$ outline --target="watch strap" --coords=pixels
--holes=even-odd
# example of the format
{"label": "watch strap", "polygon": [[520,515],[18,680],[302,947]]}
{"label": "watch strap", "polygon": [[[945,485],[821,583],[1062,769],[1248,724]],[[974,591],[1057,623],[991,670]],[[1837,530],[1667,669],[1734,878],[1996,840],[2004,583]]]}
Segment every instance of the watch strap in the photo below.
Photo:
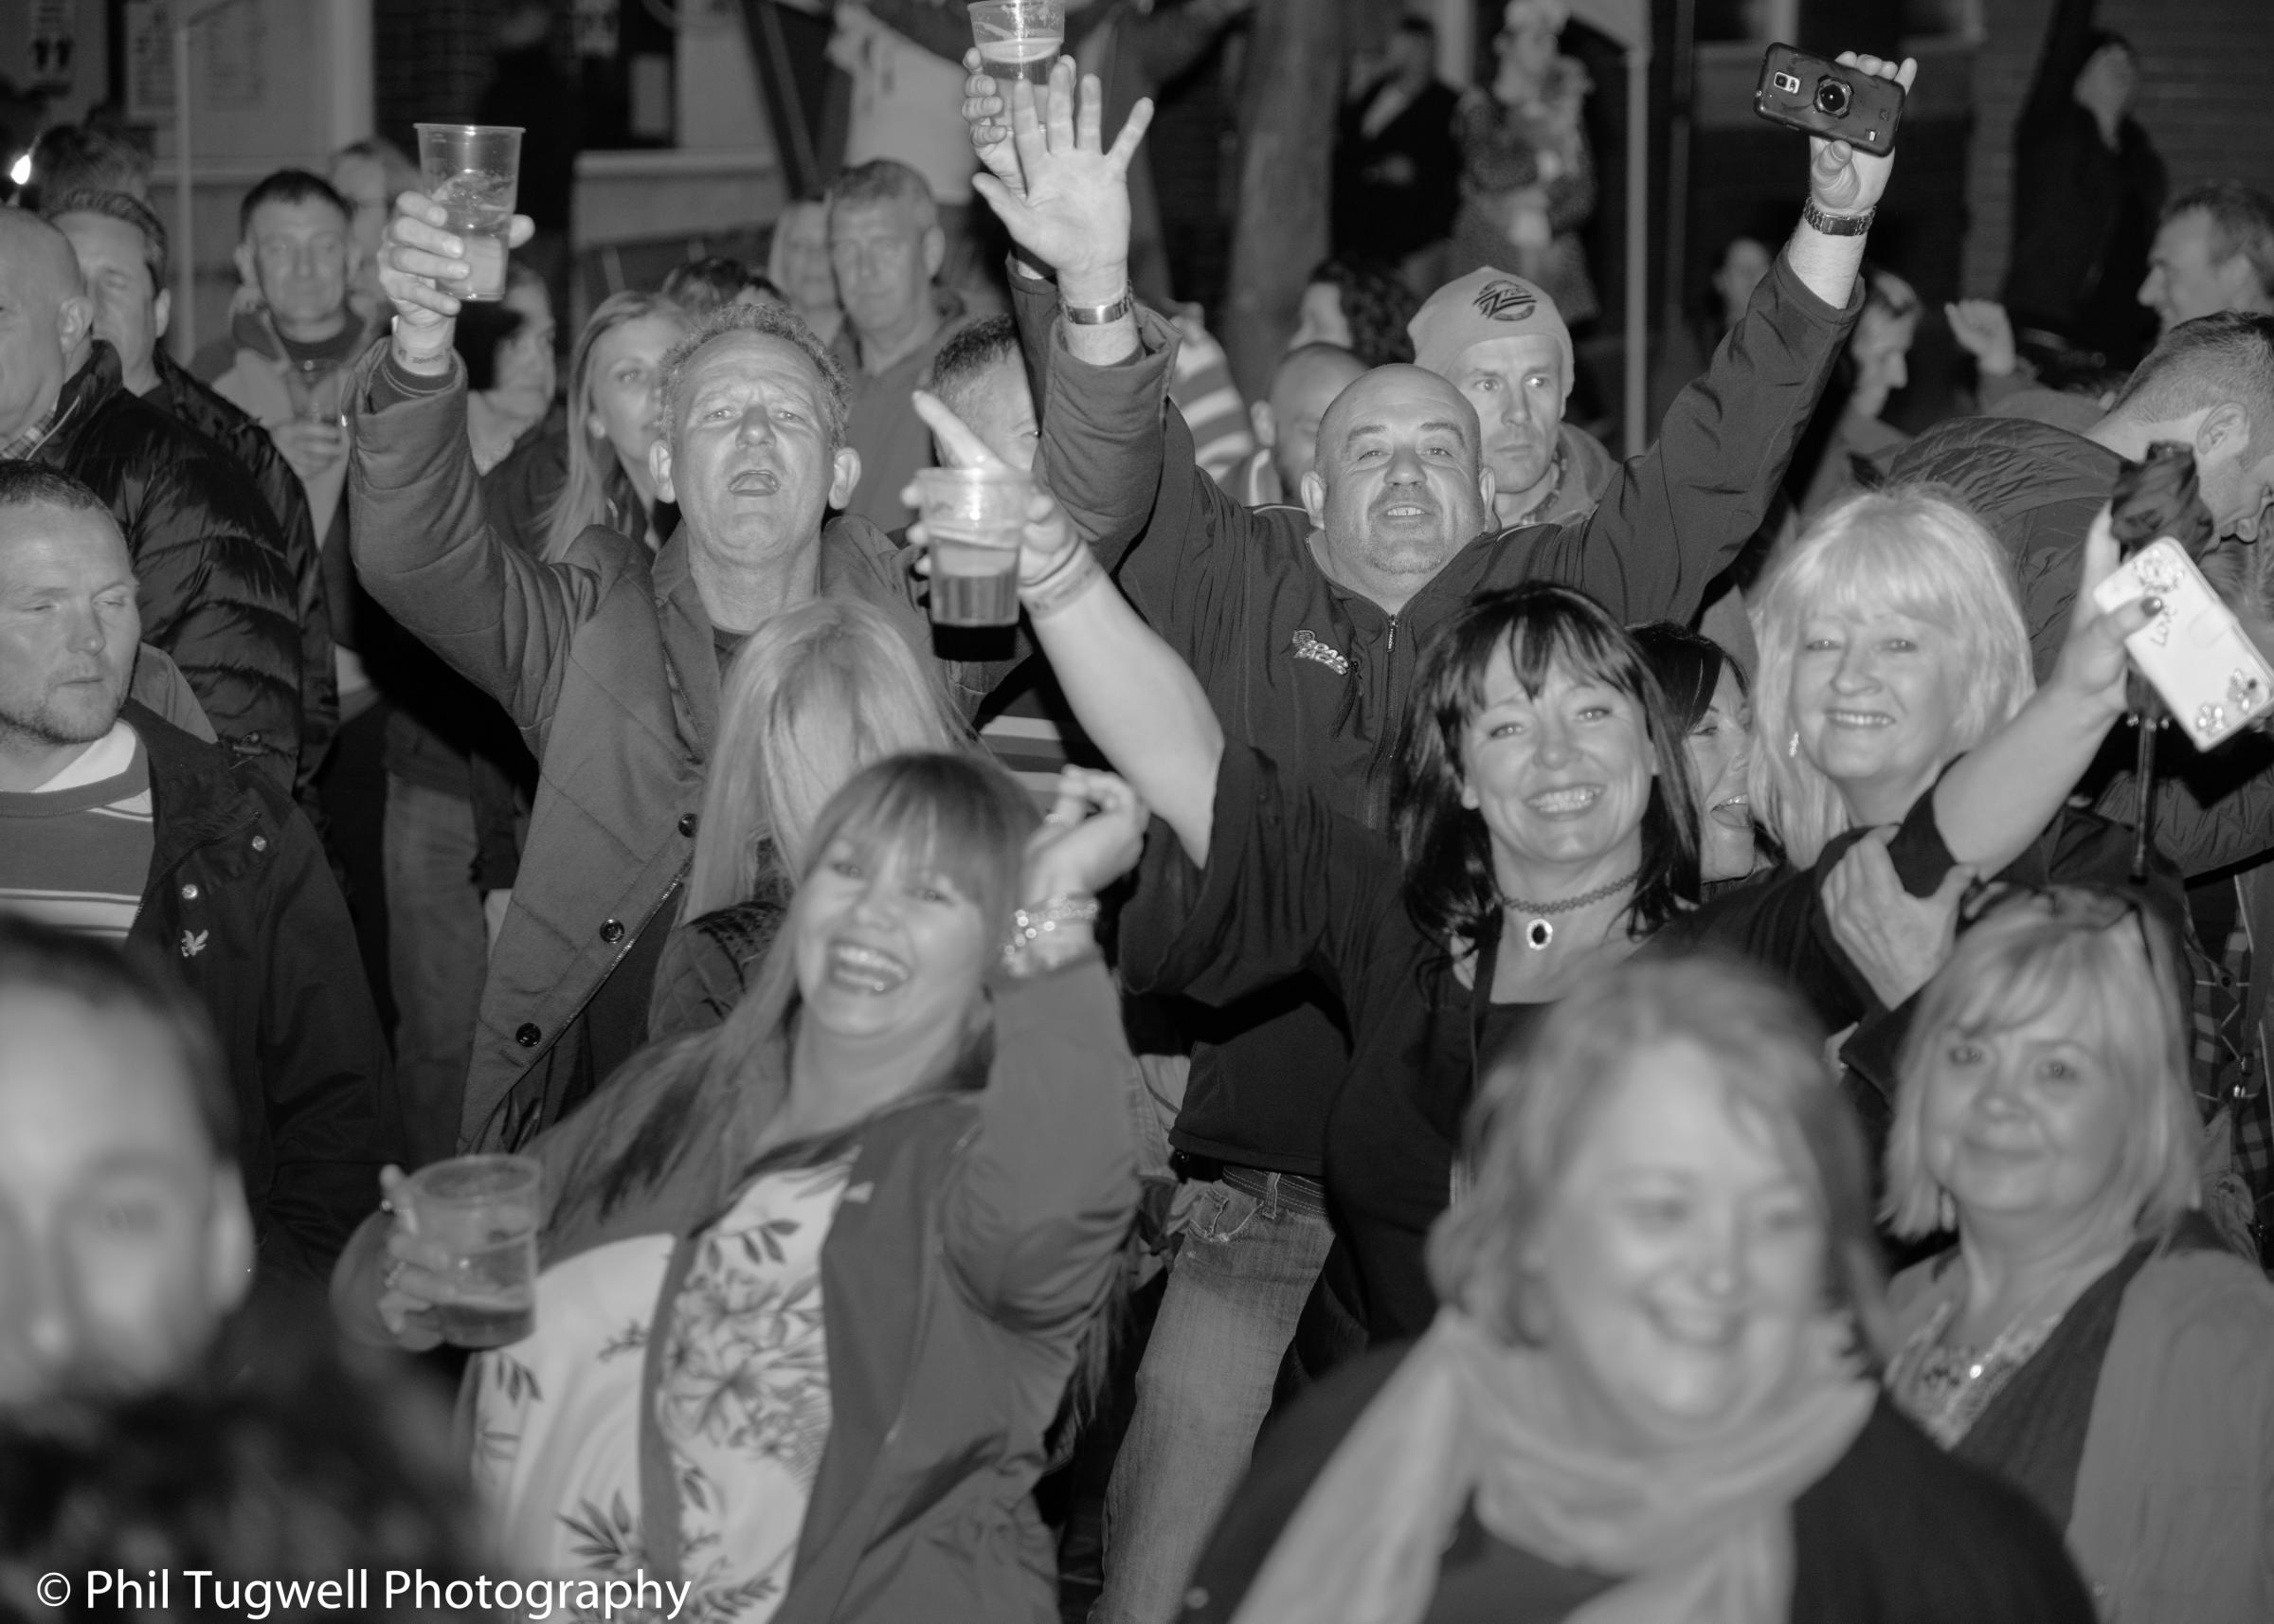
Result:
{"label": "watch strap", "polygon": [[1831,214],[1822,210],[1812,196],[1804,201],[1802,218],[1810,226],[1823,234],[1833,236],[1861,236],[1868,232],[1876,215],[1876,206],[1857,214]]}
{"label": "watch strap", "polygon": [[1117,298],[1104,305],[1078,305],[1061,299],[1060,309],[1066,320],[1076,325],[1102,326],[1113,323],[1131,314],[1134,308],[1133,294],[1127,287]]}

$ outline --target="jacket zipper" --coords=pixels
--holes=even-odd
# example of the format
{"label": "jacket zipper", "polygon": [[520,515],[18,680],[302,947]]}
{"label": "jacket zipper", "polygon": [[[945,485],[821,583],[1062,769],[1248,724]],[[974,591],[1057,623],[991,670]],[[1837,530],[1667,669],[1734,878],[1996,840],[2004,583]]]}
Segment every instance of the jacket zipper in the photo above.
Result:
{"label": "jacket zipper", "polygon": [[1385,679],[1381,689],[1377,743],[1369,755],[1363,781],[1364,821],[1369,828],[1383,829],[1387,822],[1386,794],[1380,781],[1385,752],[1391,749],[1400,729],[1399,720],[1392,715],[1390,702],[1396,684],[1395,667],[1399,619],[1394,615],[1388,618],[1382,662]]}

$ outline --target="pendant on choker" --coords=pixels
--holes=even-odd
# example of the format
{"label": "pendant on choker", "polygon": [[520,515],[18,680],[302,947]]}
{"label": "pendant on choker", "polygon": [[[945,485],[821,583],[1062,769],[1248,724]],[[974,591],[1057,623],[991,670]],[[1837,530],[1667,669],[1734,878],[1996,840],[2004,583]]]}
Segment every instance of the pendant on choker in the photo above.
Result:
{"label": "pendant on choker", "polygon": [[1548,919],[1535,918],[1528,923],[1524,931],[1524,938],[1527,947],[1533,950],[1543,950],[1551,944],[1554,937],[1554,927]]}
{"label": "pendant on choker", "polygon": [[1631,888],[1639,876],[1638,870],[1610,883],[1577,896],[1556,901],[1533,902],[1501,893],[1498,897],[1502,907],[1507,913],[1527,918],[1522,935],[1526,947],[1533,951],[1543,950],[1551,945],[1555,935],[1554,927],[1547,915],[1570,912],[1614,896]]}

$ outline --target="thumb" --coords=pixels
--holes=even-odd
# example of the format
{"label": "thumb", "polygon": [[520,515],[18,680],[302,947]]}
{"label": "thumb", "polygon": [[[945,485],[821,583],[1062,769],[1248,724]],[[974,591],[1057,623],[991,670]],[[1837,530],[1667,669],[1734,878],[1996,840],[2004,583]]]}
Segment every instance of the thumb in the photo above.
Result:
{"label": "thumb", "polygon": [[1970,865],[1959,864],[1953,867],[1932,894],[1932,899],[1939,903],[1955,905],[1977,879],[1977,871]]}
{"label": "thumb", "polygon": [[983,169],[970,177],[973,187],[1006,227],[1024,217],[1026,205],[999,179]]}

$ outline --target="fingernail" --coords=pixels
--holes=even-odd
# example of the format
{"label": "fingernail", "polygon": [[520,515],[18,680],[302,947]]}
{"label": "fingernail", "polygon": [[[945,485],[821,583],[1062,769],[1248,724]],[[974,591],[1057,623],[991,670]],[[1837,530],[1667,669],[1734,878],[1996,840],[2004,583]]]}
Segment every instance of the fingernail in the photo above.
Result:
{"label": "fingernail", "polygon": [[2162,600],[2158,597],[2153,596],[2145,596],[2140,601],[2143,610],[2151,616],[2157,615],[2162,611],[2163,605]]}

